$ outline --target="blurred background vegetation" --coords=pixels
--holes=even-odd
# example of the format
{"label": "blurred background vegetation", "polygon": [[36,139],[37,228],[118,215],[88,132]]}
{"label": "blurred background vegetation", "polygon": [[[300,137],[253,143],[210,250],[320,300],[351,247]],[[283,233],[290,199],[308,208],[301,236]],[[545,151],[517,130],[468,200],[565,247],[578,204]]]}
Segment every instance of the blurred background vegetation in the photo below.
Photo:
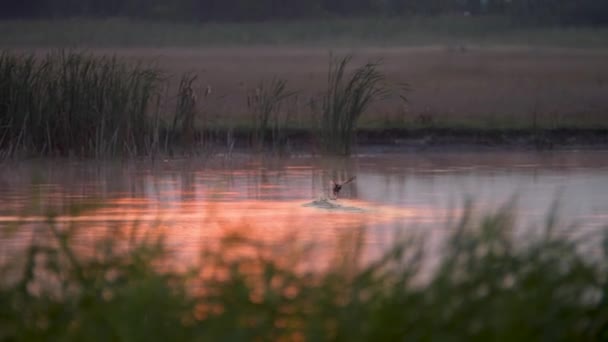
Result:
{"label": "blurred background vegetation", "polygon": [[35,18],[39,19],[85,17],[95,18],[122,17],[176,21],[255,21],[316,18],[366,16],[430,16],[450,14],[495,16],[508,18],[513,24],[540,25],[608,25],[608,2],[601,0],[288,0],[284,1],[270,0],[177,0],[173,1],[157,0],[80,0],[25,0],[21,1],[3,0],[0,3],[0,18],[27,19]]}

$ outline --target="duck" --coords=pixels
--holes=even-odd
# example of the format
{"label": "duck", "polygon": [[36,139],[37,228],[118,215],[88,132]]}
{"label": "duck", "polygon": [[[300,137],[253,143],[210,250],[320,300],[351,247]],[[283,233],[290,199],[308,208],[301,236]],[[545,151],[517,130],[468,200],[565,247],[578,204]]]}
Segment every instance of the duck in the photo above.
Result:
{"label": "duck", "polygon": [[332,180],[333,186],[332,191],[334,198],[332,199],[337,199],[340,192],[343,186],[355,180],[356,177],[353,176],[347,180],[341,183],[339,183],[335,181]]}

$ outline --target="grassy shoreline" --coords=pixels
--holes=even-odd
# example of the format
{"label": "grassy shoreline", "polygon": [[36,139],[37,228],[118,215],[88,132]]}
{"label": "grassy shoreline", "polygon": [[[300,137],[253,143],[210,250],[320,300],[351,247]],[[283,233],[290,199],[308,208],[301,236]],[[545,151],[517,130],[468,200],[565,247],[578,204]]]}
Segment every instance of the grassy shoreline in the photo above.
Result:
{"label": "grassy shoreline", "polygon": [[419,17],[405,18],[391,17],[279,21],[256,23],[179,23],[144,21],[119,18],[101,19],[31,20],[10,20],[0,21],[0,46],[7,47],[195,47],[203,48],[239,46],[296,46],[341,47],[364,46],[370,47],[405,46],[451,46],[458,48],[465,46],[519,46],[585,48],[608,48],[608,28],[577,27],[573,28],[545,27],[517,27],[504,18],[484,17],[445,16],[431,18]]}
{"label": "grassy shoreline", "polygon": [[[608,149],[608,129],[604,128],[510,129],[435,127],[420,127],[416,128],[372,129],[357,129],[353,153],[372,153],[420,151],[432,151],[438,149],[445,151],[473,151],[481,149],[504,150],[533,150],[544,151],[578,149]],[[221,128],[206,132],[197,132],[197,140],[208,147],[197,152],[212,152],[224,153],[233,151],[244,152],[265,152],[287,156],[291,154],[308,153],[323,155],[326,150],[319,142],[314,131],[303,129],[284,129],[281,141],[273,141],[269,138],[264,145],[253,148],[251,144],[253,131],[245,129],[226,130]],[[192,153],[197,151],[182,147],[176,146],[171,153]],[[207,138],[206,142],[202,142],[202,137]],[[266,136],[270,137],[272,133],[268,132]]]}

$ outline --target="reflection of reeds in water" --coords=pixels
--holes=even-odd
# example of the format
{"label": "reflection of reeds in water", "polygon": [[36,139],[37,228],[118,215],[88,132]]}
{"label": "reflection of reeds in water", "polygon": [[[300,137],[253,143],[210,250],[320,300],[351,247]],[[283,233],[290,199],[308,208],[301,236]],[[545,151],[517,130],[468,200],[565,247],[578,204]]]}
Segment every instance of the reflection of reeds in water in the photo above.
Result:
{"label": "reflection of reeds in water", "polygon": [[[549,220],[544,234],[523,242],[512,235],[514,220],[508,208],[478,219],[472,218],[471,210],[465,211],[460,222],[451,228],[451,234],[440,254],[438,265],[430,276],[420,278],[425,259],[423,242],[417,237],[402,235],[377,259],[364,262],[363,228],[345,231],[328,266],[323,269],[305,267],[317,251],[315,247],[299,243],[297,236],[266,240],[250,236],[245,221],[203,252],[190,268],[174,267],[167,263],[168,251],[165,242],[170,230],[144,232],[134,223],[91,242],[87,250],[75,245],[79,230],[88,230],[85,225],[60,226],[51,215],[35,232],[48,238],[31,240],[24,254],[5,255],[1,260],[0,313],[0,337],[4,340],[80,340],[137,339],[180,340],[402,340],[406,339],[507,340],[540,340],[544,339],[603,340],[608,326],[605,303],[608,296],[608,254],[583,255],[577,243],[559,236],[553,220]],[[65,213],[77,216],[97,207],[75,205],[65,209]],[[123,241],[130,241],[126,249]]]}

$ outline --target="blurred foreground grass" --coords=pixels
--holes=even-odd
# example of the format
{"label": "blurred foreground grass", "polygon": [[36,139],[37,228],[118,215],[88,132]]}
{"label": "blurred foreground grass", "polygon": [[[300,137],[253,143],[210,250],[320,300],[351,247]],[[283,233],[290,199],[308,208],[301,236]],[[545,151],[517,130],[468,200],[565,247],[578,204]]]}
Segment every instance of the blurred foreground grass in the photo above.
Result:
{"label": "blurred foreground grass", "polygon": [[[378,260],[364,263],[362,242],[355,238],[349,246],[336,249],[328,267],[323,269],[304,267],[315,249],[292,241],[278,248],[240,235],[227,235],[213,248],[201,252],[200,259],[187,269],[171,264],[163,234],[140,230],[136,222],[85,248],[74,237],[87,228],[83,223],[58,221],[53,213],[36,229],[23,253],[12,253],[6,244],[0,258],[0,341],[192,341],[201,340],[224,341],[276,340],[315,341],[388,341],[409,339],[423,341],[580,341],[608,339],[608,240],[587,242],[604,249],[583,249],[579,242],[561,237],[556,232],[557,222],[549,220],[545,229],[534,238],[515,240],[513,211],[508,208],[474,219],[469,209],[453,228],[431,275],[424,265],[427,255],[419,238],[401,236]],[[78,216],[92,206],[79,206],[65,209],[65,215]],[[14,234],[24,227],[18,224],[4,230],[2,234]]]}

